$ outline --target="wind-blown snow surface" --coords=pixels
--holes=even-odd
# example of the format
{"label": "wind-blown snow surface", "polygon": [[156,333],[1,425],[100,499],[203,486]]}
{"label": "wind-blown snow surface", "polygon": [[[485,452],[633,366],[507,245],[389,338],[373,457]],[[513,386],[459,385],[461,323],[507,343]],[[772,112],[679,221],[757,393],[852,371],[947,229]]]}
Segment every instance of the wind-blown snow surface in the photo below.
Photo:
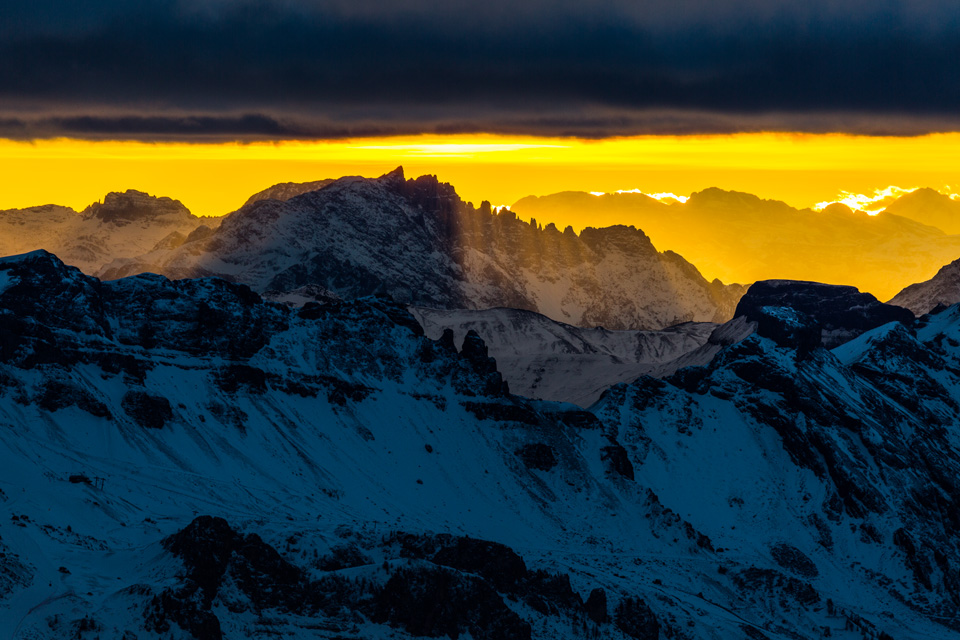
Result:
{"label": "wind-blown snow surface", "polygon": [[469,331],[474,330],[484,341],[513,392],[527,397],[569,402],[586,407],[594,403],[606,389],[618,383],[632,381],[642,375],[671,375],[677,368],[670,364],[704,346],[718,325],[711,323],[686,323],[658,331],[612,331],[601,328],[585,329],[557,322],[534,312],[512,309],[468,310],[446,310],[411,308],[411,312],[431,339],[439,339],[446,328],[452,330],[455,342],[460,343]]}
{"label": "wind-blown snow surface", "polygon": [[420,335],[420,327],[402,307],[376,299],[291,308],[264,302],[247,288],[216,280],[169,281],[152,274],[101,284],[43,252],[0,261],[8,286],[0,296],[0,553],[0,636],[19,638],[407,638],[427,635],[484,638],[819,638],[825,626],[838,638],[861,638],[860,628],[898,638],[949,638],[956,610],[957,508],[956,412],[958,311],[932,320],[915,336],[906,328],[866,333],[843,361],[822,349],[799,361],[795,351],[756,335],[726,349],[709,367],[613,388],[590,414],[566,404],[530,401],[507,395],[481,341],[470,334],[459,353]]}
{"label": "wind-blown snow surface", "polygon": [[67,207],[48,205],[15,210],[0,211],[0,255],[7,256],[43,249],[54,253],[66,262],[92,275],[115,259],[133,258],[158,248],[171,248],[185,241],[190,234],[202,226],[217,226],[219,219],[199,218],[191,214],[179,201],[153,197],[139,191],[129,190],[124,193],[108,193],[102,203],[94,203],[79,213]]}
{"label": "wind-blown snow surface", "polygon": [[488,204],[478,210],[460,200],[453,188],[430,175],[406,181],[400,168],[378,179],[342,178],[320,189],[284,201],[261,200],[230,214],[212,234],[189,241],[176,248],[154,251],[134,260],[119,260],[99,273],[105,280],[150,271],[174,278],[216,276],[250,285],[255,290],[280,292],[316,284],[346,298],[382,293],[407,304],[444,309],[507,307],[535,311],[553,319],[579,326],[603,326],[609,329],[657,329],[687,321],[727,321],[744,288],[705,280],[694,266],[673,252],[658,253],[645,234],[632,227],[586,228],[580,235],[521,221],[508,211],[492,214]]}

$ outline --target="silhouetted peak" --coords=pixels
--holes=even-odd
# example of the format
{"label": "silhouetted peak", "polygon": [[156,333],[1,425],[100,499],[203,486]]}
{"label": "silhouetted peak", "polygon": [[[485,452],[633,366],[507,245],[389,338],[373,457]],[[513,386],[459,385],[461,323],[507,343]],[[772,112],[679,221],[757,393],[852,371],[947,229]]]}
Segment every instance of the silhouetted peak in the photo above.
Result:
{"label": "silhouetted peak", "polygon": [[947,195],[941,193],[931,188],[920,188],[902,195],[889,205],[886,209],[887,212],[898,214],[908,209],[933,209],[937,210],[950,209],[960,210],[960,203],[952,199]]}
{"label": "silhouetted peak", "polygon": [[837,202],[834,202],[827,206],[821,211],[823,214],[839,216],[844,215],[851,215],[856,213],[853,209],[845,204]]}
{"label": "silhouetted peak", "polygon": [[385,174],[376,179],[380,182],[386,184],[401,185],[406,181],[403,166],[399,166],[395,169]]}
{"label": "silhouetted peak", "polygon": [[102,203],[93,203],[82,212],[83,215],[97,218],[103,221],[122,225],[133,221],[153,218],[164,215],[172,215],[191,216],[190,212],[180,201],[165,197],[156,197],[141,191],[130,189],[122,193],[112,192],[107,194]]}
{"label": "silhouetted peak", "polygon": [[59,265],[63,264],[55,254],[43,249],[39,249],[25,253],[4,257],[0,257],[0,270],[6,270],[21,264],[25,265],[38,262],[47,262]]}
{"label": "silhouetted peak", "polygon": [[695,207],[727,207],[754,208],[766,205],[781,208],[793,209],[788,204],[777,200],[765,200],[751,193],[724,190],[717,187],[711,187],[691,194],[686,204]]}
{"label": "silhouetted peak", "polygon": [[579,236],[583,243],[595,250],[602,246],[615,246],[625,249],[639,250],[656,253],[656,250],[644,232],[631,225],[614,225],[608,227],[598,228],[588,227],[583,229]]}

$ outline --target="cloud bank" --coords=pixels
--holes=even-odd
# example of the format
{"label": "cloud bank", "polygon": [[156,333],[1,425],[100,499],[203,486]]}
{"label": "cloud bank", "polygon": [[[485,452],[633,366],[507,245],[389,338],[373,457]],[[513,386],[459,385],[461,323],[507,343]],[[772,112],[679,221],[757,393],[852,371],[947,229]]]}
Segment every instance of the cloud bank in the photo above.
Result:
{"label": "cloud bank", "polygon": [[224,0],[124,2],[97,0],[80,5],[62,0],[13,1],[0,29],[0,136],[21,139],[64,136],[153,140],[336,138],[415,133],[500,133],[596,137],[650,133],[717,133],[768,130],[910,135],[960,129],[960,16],[951,2],[824,2],[678,0],[670,4],[640,0],[440,2],[436,0],[286,0],[266,1]]}

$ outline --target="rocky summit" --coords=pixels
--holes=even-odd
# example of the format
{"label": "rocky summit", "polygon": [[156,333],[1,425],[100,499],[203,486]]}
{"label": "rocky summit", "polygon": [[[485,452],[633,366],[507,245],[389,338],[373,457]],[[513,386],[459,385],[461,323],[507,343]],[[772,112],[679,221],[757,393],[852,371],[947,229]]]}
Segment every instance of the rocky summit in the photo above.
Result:
{"label": "rocky summit", "polygon": [[[811,346],[817,346],[822,342],[825,347],[830,348],[840,345],[865,332],[891,322],[910,324],[914,317],[909,310],[890,304],[880,303],[873,295],[861,292],[854,287],[797,281],[770,280],[754,283],[737,305],[735,316],[759,323],[760,334],[770,333],[769,337],[773,337],[778,325],[784,330],[788,329],[787,325],[804,325],[813,333],[808,340]],[[772,311],[778,308],[787,310],[779,314]]]}

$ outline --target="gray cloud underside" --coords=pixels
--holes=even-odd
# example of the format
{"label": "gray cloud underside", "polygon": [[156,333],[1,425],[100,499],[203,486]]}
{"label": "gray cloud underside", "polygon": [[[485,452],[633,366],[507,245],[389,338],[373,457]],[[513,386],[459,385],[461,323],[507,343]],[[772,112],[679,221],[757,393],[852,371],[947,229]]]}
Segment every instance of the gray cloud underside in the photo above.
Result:
{"label": "gray cloud underside", "polygon": [[960,108],[960,20],[954,7],[946,2],[753,2],[674,2],[669,9],[652,2],[485,2],[482,6],[422,0],[394,4],[375,0],[252,2],[213,0],[183,4],[155,1],[122,4],[97,0],[79,5],[47,0],[25,3],[16,0],[0,31],[0,137],[31,138],[65,135],[94,138],[177,139],[335,138],[418,132],[501,132],[595,137],[642,133],[698,133],[779,129],[908,135],[958,129]]}

